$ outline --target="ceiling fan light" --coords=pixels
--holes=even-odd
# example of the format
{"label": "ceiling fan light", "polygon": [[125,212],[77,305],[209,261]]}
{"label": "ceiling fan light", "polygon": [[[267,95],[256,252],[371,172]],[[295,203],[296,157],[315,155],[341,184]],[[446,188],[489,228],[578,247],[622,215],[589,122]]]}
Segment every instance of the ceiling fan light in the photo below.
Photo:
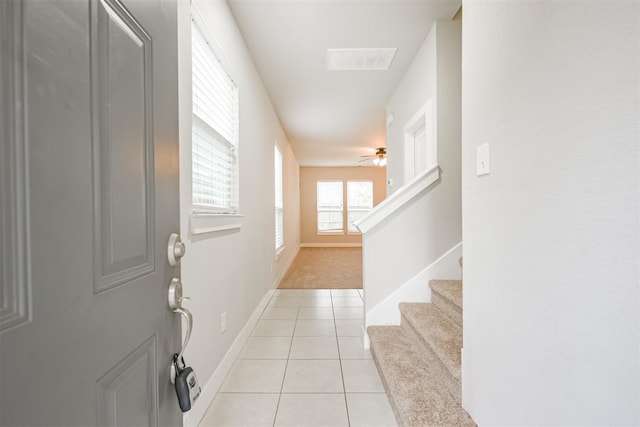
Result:
{"label": "ceiling fan light", "polygon": [[373,163],[376,165],[378,165],[382,162],[381,161],[380,159],[376,157],[376,158],[373,159]]}
{"label": "ceiling fan light", "polygon": [[382,167],[386,165],[387,163],[387,159],[385,158],[383,158],[377,163],[376,164]]}

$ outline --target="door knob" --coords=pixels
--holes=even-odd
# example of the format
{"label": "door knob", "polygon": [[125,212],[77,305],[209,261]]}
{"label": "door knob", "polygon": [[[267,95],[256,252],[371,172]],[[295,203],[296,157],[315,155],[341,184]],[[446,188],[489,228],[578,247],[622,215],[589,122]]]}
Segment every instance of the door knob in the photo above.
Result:
{"label": "door knob", "polygon": [[170,284],[169,289],[168,302],[171,310],[176,310],[182,307],[182,303],[184,300],[191,299],[188,297],[183,297],[183,287],[180,278],[173,278]]}
{"label": "door knob", "polygon": [[[178,278],[173,278],[169,286],[168,301],[170,307],[173,312],[179,314],[186,319],[186,327],[187,327],[184,341],[180,350],[180,352],[175,355],[175,360],[183,361],[183,354],[188,344],[193,326],[193,317],[190,311],[181,306],[184,300],[191,299],[188,297],[183,297],[183,288],[181,280]],[[176,373],[174,363],[171,363],[171,372],[170,376],[172,384],[174,382]]]}
{"label": "door knob", "polygon": [[181,281],[179,278],[173,278],[170,284],[169,289],[168,302],[172,311],[181,315],[184,317],[187,323],[187,329],[184,343],[178,356],[182,357],[182,354],[188,343],[191,333],[193,322],[192,314],[181,305],[184,300],[191,299],[188,297],[183,297],[183,289]]}
{"label": "door knob", "polygon": [[186,253],[186,248],[180,237],[177,233],[172,233],[169,239],[167,256],[168,254],[168,261],[170,265],[175,267],[179,264],[181,259]]}

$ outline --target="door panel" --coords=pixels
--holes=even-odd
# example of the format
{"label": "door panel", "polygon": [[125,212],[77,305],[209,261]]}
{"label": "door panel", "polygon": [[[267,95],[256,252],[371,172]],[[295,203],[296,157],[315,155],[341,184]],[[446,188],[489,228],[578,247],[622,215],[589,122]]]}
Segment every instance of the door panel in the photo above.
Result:
{"label": "door panel", "polygon": [[153,196],[153,106],[151,40],[139,23],[117,2],[104,0],[91,3],[91,38],[90,55],[92,59],[91,73],[92,91],[94,170],[95,239],[96,291],[103,291],[150,273],[154,268]]}
{"label": "door panel", "polygon": [[154,368],[156,364],[156,338],[154,336],[119,363],[98,381],[97,397],[98,425],[111,426],[152,426],[157,425],[157,379]]}
{"label": "door panel", "polygon": [[0,2],[0,100],[0,130],[3,142],[0,146],[0,223],[0,270],[1,274],[0,291],[0,332],[19,326],[29,321],[31,316],[30,296],[31,292],[28,263],[28,225],[27,221],[26,184],[27,173],[26,164],[22,110],[13,106],[22,104],[24,97],[22,82],[22,67],[11,67],[7,58],[14,57],[17,64],[22,62],[21,40],[21,10],[6,2]]}
{"label": "door panel", "polygon": [[177,64],[176,7],[174,0],[22,0],[0,1],[2,107],[1,235],[2,267],[0,329],[0,425],[182,425],[182,418],[168,374],[172,353],[180,350],[179,317],[169,310],[167,299],[169,281],[179,273],[166,261],[166,244],[170,233],[178,230]]}

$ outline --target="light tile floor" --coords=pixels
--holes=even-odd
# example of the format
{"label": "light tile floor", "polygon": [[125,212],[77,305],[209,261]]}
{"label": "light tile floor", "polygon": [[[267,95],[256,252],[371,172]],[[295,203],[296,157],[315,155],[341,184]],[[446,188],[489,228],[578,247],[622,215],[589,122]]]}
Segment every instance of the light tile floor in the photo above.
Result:
{"label": "light tile floor", "polygon": [[269,303],[199,426],[293,426],[297,427],[316,426],[330,427],[337,426],[396,427],[396,422],[370,353],[363,349],[362,326],[362,290],[277,290]]}

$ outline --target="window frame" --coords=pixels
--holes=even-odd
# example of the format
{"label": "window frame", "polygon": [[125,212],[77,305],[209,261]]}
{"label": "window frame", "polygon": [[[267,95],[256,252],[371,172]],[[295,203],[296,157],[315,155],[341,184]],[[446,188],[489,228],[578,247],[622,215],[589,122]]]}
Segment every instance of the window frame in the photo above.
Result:
{"label": "window frame", "polygon": [[[349,230],[349,213],[356,211],[349,208],[349,183],[370,183],[371,187],[371,206],[366,212],[370,211],[375,207],[374,192],[374,181],[371,179],[361,179],[343,180],[316,180],[316,235],[359,235],[362,233],[358,230]],[[319,195],[319,186],[324,183],[340,183],[342,204],[339,209],[328,209],[320,210]],[[320,212],[340,212],[341,216],[341,229],[324,230],[320,230]]]}
{"label": "window frame", "polygon": [[[404,151],[404,184],[407,184],[417,177],[425,172],[437,163],[437,140],[435,130],[434,113],[431,99],[428,99],[425,103],[403,127]],[[417,133],[423,128],[424,136],[421,138],[416,138]]]}
{"label": "window frame", "polygon": [[[346,201],[345,205],[347,214],[346,215],[346,220],[347,234],[354,235],[358,235],[362,233],[356,228],[352,231],[349,226],[352,222],[350,220],[350,212],[354,211],[361,212],[369,212],[373,209],[374,205],[374,185],[373,180],[368,180],[349,180],[345,181],[346,190]],[[371,205],[368,209],[364,210],[355,210],[350,208],[349,199],[349,183],[369,183],[371,188]]]}
{"label": "window frame", "polygon": [[284,159],[283,154],[276,141],[274,145],[274,198],[275,230],[275,244],[276,258],[284,249],[284,178]]}
{"label": "window frame", "polygon": [[[344,222],[344,180],[316,180],[316,231],[317,235],[345,235]],[[326,208],[322,210],[320,208],[320,199],[319,201],[320,193],[319,188],[321,184],[328,184],[326,183],[340,184],[341,198],[340,209],[330,209]],[[341,218],[340,225],[341,223],[341,229],[320,230],[320,212],[340,212]]]}

